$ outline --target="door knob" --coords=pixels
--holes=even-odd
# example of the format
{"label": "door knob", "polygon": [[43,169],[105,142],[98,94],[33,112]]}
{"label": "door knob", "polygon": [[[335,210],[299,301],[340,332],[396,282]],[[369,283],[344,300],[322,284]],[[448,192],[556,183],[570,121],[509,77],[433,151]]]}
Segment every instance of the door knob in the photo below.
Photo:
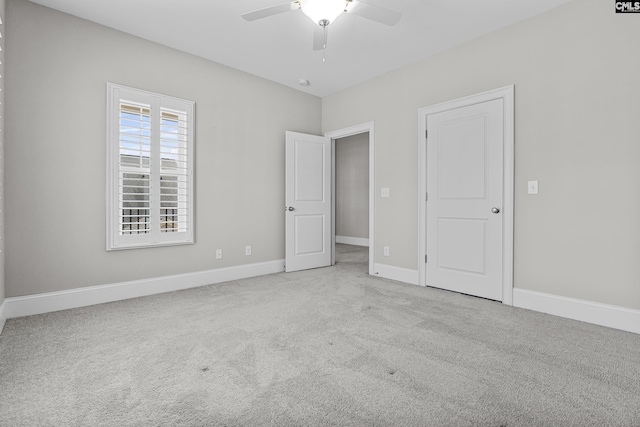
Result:
{"label": "door knob", "polygon": [[294,207],[289,207],[285,209],[289,210],[287,211],[294,211]]}
{"label": "door knob", "polygon": [[493,207],[491,210],[492,213],[496,214],[500,212],[500,209],[496,207]]}

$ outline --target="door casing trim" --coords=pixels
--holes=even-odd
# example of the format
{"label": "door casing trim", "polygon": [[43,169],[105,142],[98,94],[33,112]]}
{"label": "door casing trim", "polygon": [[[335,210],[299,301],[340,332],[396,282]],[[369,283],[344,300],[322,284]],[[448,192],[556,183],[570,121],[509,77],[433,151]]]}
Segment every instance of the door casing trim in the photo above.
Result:
{"label": "door casing trim", "polygon": [[502,99],[504,108],[503,124],[504,128],[504,153],[503,222],[503,281],[502,304],[513,305],[514,269],[514,206],[515,156],[514,125],[515,109],[514,84],[504,87],[452,100],[421,108],[418,111],[418,169],[419,173],[418,180],[418,237],[418,283],[422,286],[427,286],[426,279],[426,212],[427,196],[426,179],[427,173],[426,148],[427,116],[445,111],[473,105],[498,99]]}
{"label": "door casing trim", "polygon": [[375,125],[373,121],[368,122],[337,130],[324,133],[324,136],[331,138],[332,160],[332,204],[333,208],[332,221],[332,265],[335,264],[335,143],[336,139],[344,138],[350,136],[367,132],[369,136],[369,252],[368,271],[370,275],[374,275],[375,236],[375,138],[374,133]]}

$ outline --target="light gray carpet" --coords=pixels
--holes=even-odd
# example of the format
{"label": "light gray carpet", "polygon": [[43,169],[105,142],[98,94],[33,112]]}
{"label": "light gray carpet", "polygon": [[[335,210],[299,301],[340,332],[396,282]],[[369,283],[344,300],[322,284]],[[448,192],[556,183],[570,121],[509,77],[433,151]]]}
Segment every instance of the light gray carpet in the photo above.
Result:
{"label": "light gray carpet", "polygon": [[242,280],[185,291],[24,318],[9,320],[0,339],[0,426],[516,426],[640,426],[640,336],[514,308],[481,299],[369,277],[366,273],[366,251],[341,245],[336,267]]}

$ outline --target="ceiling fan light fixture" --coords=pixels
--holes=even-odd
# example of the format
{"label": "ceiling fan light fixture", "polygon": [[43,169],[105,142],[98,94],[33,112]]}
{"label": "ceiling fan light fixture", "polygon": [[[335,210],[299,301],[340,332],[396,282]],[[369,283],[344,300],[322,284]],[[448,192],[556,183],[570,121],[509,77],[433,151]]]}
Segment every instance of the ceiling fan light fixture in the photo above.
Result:
{"label": "ceiling fan light fixture", "polygon": [[321,26],[325,26],[332,22],[340,15],[344,12],[346,5],[346,0],[300,0],[300,7],[304,14],[308,16],[313,22]]}

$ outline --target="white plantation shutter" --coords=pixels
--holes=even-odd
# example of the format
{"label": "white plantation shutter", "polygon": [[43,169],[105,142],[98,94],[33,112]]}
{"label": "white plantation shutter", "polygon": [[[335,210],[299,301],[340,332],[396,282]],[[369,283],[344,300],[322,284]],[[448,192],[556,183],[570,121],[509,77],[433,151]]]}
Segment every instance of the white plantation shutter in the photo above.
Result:
{"label": "white plantation shutter", "polygon": [[151,128],[150,105],[134,105],[130,102],[119,102],[119,134],[118,143],[119,147],[118,158],[119,165],[118,178],[118,209],[120,213],[119,217],[118,232],[123,235],[147,234],[151,231],[150,208],[150,189]]}
{"label": "white plantation shutter", "polygon": [[160,231],[164,233],[185,231],[188,225],[188,180],[189,176],[187,139],[188,133],[188,128],[185,114],[175,111],[162,110],[161,115],[160,156],[161,160],[160,167]]}
{"label": "white plantation shutter", "polygon": [[108,118],[107,217],[107,250],[193,243],[193,202],[194,106],[193,102],[112,84],[108,84]]}

